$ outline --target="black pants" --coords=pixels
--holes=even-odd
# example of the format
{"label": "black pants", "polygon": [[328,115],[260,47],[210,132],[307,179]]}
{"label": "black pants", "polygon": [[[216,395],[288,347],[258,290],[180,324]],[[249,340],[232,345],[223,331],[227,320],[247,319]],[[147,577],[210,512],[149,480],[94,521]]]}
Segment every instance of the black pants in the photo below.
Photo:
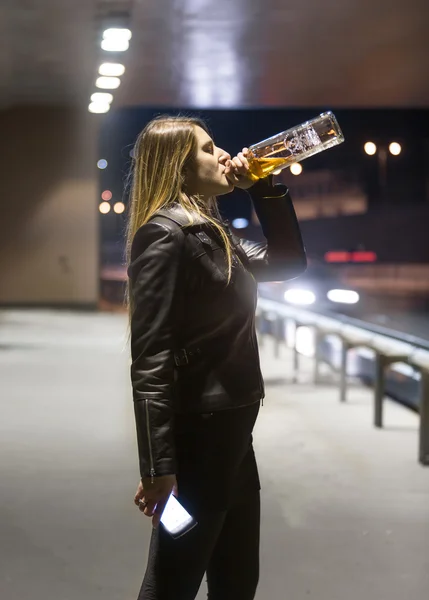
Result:
{"label": "black pants", "polygon": [[206,572],[210,600],[253,600],[259,577],[260,485],[252,443],[252,430],[259,408],[259,403],[249,407],[204,415],[188,416],[178,419],[176,436],[179,500],[198,521],[198,525],[181,538],[173,539],[161,525],[152,534],[147,568],[138,600],[194,600]]}

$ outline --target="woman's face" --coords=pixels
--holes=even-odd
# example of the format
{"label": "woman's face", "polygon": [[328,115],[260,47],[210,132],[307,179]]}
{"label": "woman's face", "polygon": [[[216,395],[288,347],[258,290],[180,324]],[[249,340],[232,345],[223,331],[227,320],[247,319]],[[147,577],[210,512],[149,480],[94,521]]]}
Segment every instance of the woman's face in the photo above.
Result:
{"label": "woman's face", "polygon": [[234,187],[227,178],[225,174],[225,163],[232,157],[222,149],[217,147],[205,130],[198,126],[194,127],[197,146],[196,156],[191,169],[189,169],[186,175],[186,192],[190,195],[199,195],[208,198],[212,196],[225,194],[231,192]]}

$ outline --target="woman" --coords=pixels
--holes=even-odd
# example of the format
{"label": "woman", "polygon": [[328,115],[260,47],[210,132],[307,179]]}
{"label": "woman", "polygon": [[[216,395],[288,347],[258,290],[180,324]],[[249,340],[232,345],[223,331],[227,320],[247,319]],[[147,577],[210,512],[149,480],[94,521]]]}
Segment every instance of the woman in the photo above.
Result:
{"label": "woman", "polygon": [[[141,479],[133,501],[145,515],[152,518],[153,528],[147,568],[139,596],[140,600],[190,600],[195,598],[206,571],[210,600],[251,600],[255,595],[259,574],[260,485],[252,444],[252,431],[264,393],[255,332],[256,281],[287,280],[305,271],[306,257],[294,211],[286,186],[272,184],[272,177],[254,183],[248,176],[247,149],[234,158],[215,145],[202,121],[183,117],[162,117],[151,121],[136,140],[128,231],[129,301],[131,323],[132,381]],[[267,243],[255,243],[235,238],[220,218],[215,197],[232,191],[235,186],[249,191]],[[158,522],[171,491],[199,524],[182,537],[174,540]]]}

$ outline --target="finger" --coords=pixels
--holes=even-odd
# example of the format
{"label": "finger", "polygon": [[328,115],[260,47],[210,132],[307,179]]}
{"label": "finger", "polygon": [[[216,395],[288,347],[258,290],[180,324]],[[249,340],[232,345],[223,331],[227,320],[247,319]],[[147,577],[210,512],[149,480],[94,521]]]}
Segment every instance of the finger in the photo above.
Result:
{"label": "finger", "polygon": [[244,168],[247,170],[249,169],[249,163],[247,159],[244,155],[244,154],[240,152],[237,156],[239,156],[238,157],[242,163]]}
{"label": "finger", "polygon": [[242,154],[245,156],[247,156],[249,152],[249,150],[246,146],[244,149],[243,147]]}
{"label": "finger", "polygon": [[157,528],[160,522],[161,517],[166,505],[167,501],[165,501],[158,503],[158,504],[152,519],[152,524],[154,528]]}
{"label": "finger", "polygon": [[151,517],[154,515],[156,508],[157,504],[153,502],[149,502],[147,506],[143,509],[145,510],[143,511],[146,516]]}
{"label": "finger", "polygon": [[239,158],[238,157],[234,157],[232,160],[232,162],[235,168],[240,169],[244,168],[243,167],[243,164]]}
{"label": "finger", "polygon": [[224,162],[231,159],[231,155],[228,153],[224,151],[219,158],[219,162]]}

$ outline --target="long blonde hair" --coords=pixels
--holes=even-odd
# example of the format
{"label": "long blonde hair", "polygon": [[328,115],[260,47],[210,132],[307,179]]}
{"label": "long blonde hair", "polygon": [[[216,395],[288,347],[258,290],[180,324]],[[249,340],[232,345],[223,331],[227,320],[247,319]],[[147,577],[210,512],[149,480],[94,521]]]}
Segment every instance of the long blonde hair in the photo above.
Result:
{"label": "long blonde hair", "polygon": [[[221,224],[216,198],[203,201],[198,195],[194,196],[187,195],[185,189],[185,170],[193,168],[197,149],[195,127],[199,126],[208,132],[206,124],[199,119],[190,117],[161,116],[150,121],[139,135],[134,148],[133,162],[130,174],[131,182],[129,201],[129,212],[126,237],[126,252],[127,266],[131,261],[131,248],[134,237],[138,229],[150,220],[156,212],[178,202],[189,215],[189,225],[194,224],[193,213],[207,220],[219,234],[224,244],[227,258],[228,272],[228,282],[230,281],[232,266],[232,250],[230,241]],[[133,309],[131,294],[128,284],[127,289],[127,299],[131,317]]]}

